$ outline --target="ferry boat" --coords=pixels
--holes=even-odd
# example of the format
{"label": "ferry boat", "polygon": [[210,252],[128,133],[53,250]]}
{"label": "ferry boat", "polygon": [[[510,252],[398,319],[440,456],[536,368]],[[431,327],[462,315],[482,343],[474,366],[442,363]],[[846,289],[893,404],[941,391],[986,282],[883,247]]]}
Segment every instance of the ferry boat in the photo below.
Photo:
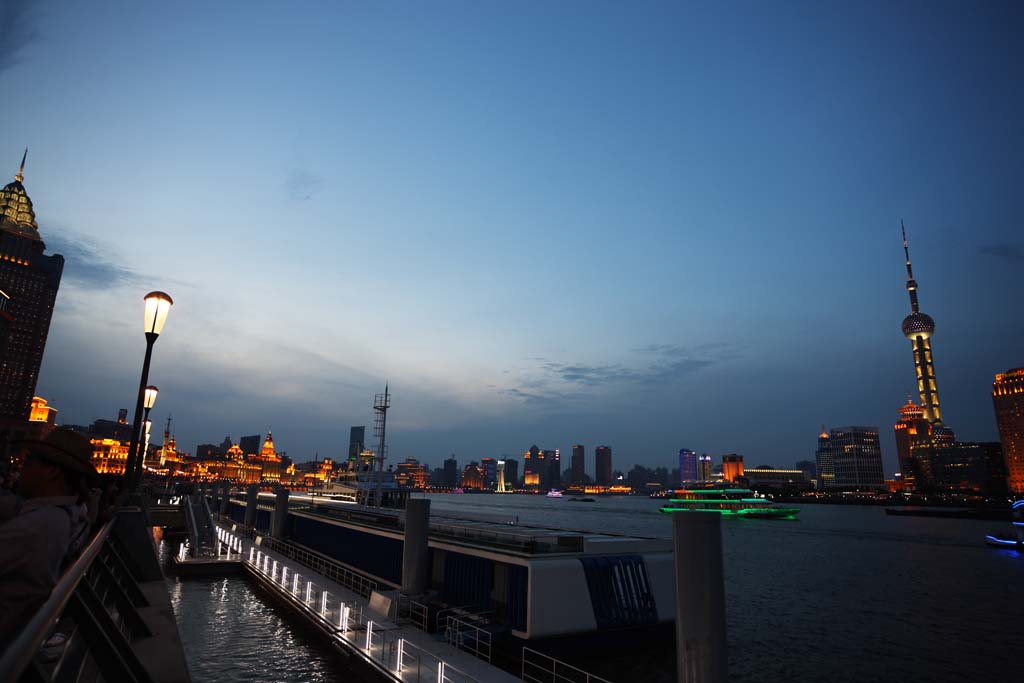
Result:
{"label": "ferry boat", "polygon": [[686,489],[676,490],[668,496],[669,504],[659,510],[664,513],[684,511],[717,512],[724,516],[732,516],[767,519],[794,519],[800,510],[796,508],[786,508],[777,506],[765,498],[756,496],[752,490],[737,488],[708,488],[706,489]]}
{"label": "ferry boat", "polygon": [[1024,499],[1020,499],[1012,504],[1012,534],[1004,534],[986,535],[985,540],[987,545],[1007,549],[1015,549],[1024,553]]}
{"label": "ferry boat", "polygon": [[563,493],[559,490],[555,489],[550,489],[546,495],[550,498],[559,498],[563,497]]}

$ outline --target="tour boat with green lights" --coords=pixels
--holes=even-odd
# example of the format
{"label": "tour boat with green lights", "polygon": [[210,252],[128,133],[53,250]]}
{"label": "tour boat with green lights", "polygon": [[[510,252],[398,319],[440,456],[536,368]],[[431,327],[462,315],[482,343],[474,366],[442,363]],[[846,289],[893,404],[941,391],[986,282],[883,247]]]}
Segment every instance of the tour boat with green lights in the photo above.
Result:
{"label": "tour boat with green lights", "polygon": [[794,519],[799,512],[799,508],[788,508],[780,507],[763,497],[759,497],[750,489],[733,488],[679,489],[669,495],[669,504],[659,509],[664,513],[671,513],[683,511],[717,512],[724,516],[763,519]]}

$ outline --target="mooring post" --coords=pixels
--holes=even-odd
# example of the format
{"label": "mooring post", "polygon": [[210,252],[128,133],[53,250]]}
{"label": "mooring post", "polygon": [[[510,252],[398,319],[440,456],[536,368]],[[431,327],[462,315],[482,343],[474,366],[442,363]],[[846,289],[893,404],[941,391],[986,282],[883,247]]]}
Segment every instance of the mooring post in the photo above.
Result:
{"label": "mooring post", "polygon": [[257,516],[257,505],[260,488],[257,484],[251,484],[247,489],[246,505],[244,521],[245,527],[250,529],[255,527]]}
{"label": "mooring post", "polygon": [[728,675],[727,646],[721,528],[721,518],[717,512],[682,511],[673,513],[673,534],[675,565],[676,607],[676,659],[678,683],[726,683]]}

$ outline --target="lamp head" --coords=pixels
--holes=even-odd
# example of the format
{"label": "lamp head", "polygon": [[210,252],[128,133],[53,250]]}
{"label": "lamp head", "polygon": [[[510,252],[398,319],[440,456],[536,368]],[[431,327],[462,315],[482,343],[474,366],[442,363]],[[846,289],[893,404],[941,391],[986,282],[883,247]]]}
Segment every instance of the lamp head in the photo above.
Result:
{"label": "lamp head", "polygon": [[147,334],[159,335],[165,323],[170,308],[173,304],[171,297],[166,293],[158,291],[152,291],[144,297],[145,306],[144,315],[144,332]]}
{"label": "lamp head", "polygon": [[158,387],[151,385],[145,388],[144,393],[144,409],[150,410],[154,406],[158,393]]}

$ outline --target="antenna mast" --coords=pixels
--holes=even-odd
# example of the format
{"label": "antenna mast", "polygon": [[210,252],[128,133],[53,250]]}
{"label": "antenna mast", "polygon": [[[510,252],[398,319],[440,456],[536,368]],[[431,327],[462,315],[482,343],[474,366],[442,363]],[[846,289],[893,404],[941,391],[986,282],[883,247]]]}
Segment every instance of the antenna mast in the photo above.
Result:
{"label": "antenna mast", "polygon": [[384,463],[386,459],[386,424],[387,412],[390,406],[390,395],[387,383],[384,393],[375,395],[374,406],[375,415],[374,420],[374,436],[379,439],[377,460],[378,466],[377,484],[374,503],[377,508],[381,507],[382,489],[384,470]]}

